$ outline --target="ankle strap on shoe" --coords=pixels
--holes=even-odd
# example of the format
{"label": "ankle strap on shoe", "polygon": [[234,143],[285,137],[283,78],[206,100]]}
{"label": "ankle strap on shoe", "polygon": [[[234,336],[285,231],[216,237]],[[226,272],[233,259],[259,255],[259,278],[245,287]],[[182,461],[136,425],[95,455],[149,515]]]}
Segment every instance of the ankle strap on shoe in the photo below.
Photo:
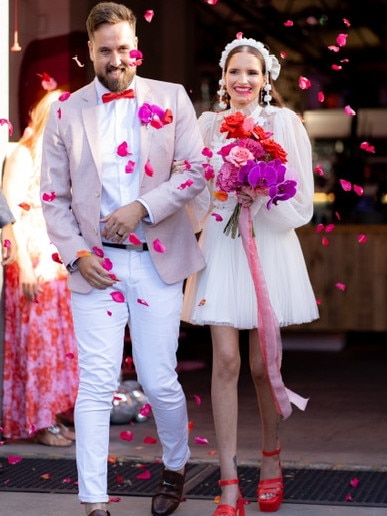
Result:
{"label": "ankle strap on shoe", "polygon": [[266,457],[271,457],[280,454],[281,450],[281,448],[280,447],[275,450],[270,452],[268,452],[264,450],[262,450],[262,455]]}
{"label": "ankle strap on shoe", "polygon": [[230,485],[234,485],[239,484],[239,480],[237,479],[232,479],[230,480],[219,480],[218,483],[221,486]]}

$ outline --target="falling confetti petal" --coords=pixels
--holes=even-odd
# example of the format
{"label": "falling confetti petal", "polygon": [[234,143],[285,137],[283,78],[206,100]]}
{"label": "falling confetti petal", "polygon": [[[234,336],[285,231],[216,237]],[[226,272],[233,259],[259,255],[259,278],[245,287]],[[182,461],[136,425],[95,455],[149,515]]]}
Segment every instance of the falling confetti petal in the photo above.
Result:
{"label": "falling confetti petal", "polygon": [[293,25],[293,21],[289,20],[287,20],[284,24],[285,27],[292,27]]}
{"label": "falling confetti petal", "polygon": [[57,263],[63,264],[63,262],[60,257],[58,252],[56,252],[52,254],[52,257],[51,255],[53,261]]}
{"label": "falling confetti petal", "polygon": [[367,235],[363,234],[359,234],[357,238],[358,239],[358,243],[363,244],[365,244],[366,243],[368,239]]}
{"label": "falling confetti petal", "polygon": [[134,171],[136,163],[134,161],[130,160],[129,160],[126,165],[125,168],[125,173],[132,173]]}
{"label": "falling confetti petal", "polygon": [[356,112],[348,105],[346,106],[345,106],[344,110],[345,114],[351,116],[355,116],[356,114]]}
{"label": "falling confetti petal", "polygon": [[42,200],[46,202],[52,202],[56,197],[56,193],[54,192],[50,192],[52,193],[43,193],[42,196]]}
{"label": "falling confetti petal", "polygon": [[369,144],[369,142],[365,141],[360,144],[360,149],[367,151],[365,152],[375,153],[375,147]]}
{"label": "falling confetti petal", "polygon": [[152,10],[147,10],[144,15],[145,20],[149,23],[151,22],[154,16],[154,11]]}
{"label": "falling confetti petal", "polygon": [[212,215],[210,216],[213,216],[217,222],[219,222],[223,221],[223,217],[219,214],[214,212],[210,214]]}
{"label": "falling confetti petal", "polygon": [[145,173],[147,176],[152,177],[154,174],[154,170],[152,165],[151,164],[149,159],[148,159],[145,165]]}
{"label": "falling confetti petal", "polygon": [[140,245],[142,243],[140,239],[139,239],[135,233],[130,233],[129,235],[129,239],[130,243],[134,244],[135,245]]}
{"label": "falling confetti petal", "polygon": [[317,175],[322,176],[324,176],[324,171],[322,165],[319,164],[315,166],[314,171],[315,171]]}
{"label": "falling confetti petal", "polygon": [[350,485],[355,488],[359,485],[359,479],[357,477],[353,478],[350,482]]}
{"label": "falling confetti petal", "polygon": [[22,208],[23,210],[27,211],[31,210],[29,209],[31,208],[29,204],[25,202],[21,202],[18,206]]}
{"label": "falling confetti petal", "polygon": [[325,236],[323,236],[322,239],[322,245],[326,247],[330,245],[330,243],[329,239]]}
{"label": "falling confetti petal", "polygon": [[159,239],[157,239],[153,241],[153,247],[156,252],[163,253],[165,252],[165,247]]}
{"label": "falling confetti petal", "polygon": [[298,81],[298,85],[300,89],[305,90],[310,88],[311,86],[311,81],[305,77],[304,76],[300,76]]}
{"label": "falling confetti petal", "polygon": [[337,44],[341,47],[345,46],[346,44],[347,36],[349,35],[345,34],[339,34],[336,39]]}
{"label": "falling confetti petal", "polygon": [[107,310],[107,314],[108,316],[112,316],[112,312],[109,310]]}
{"label": "falling confetti petal", "polygon": [[194,395],[194,398],[197,405],[200,406],[202,402],[201,397],[197,395]]}
{"label": "falling confetti petal", "polygon": [[355,193],[359,196],[362,196],[364,191],[364,190],[361,186],[357,185],[353,185],[353,189]]}
{"label": "falling confetti petal", "polygon": [[340,179],[339,181],[344,191],[350,191],[352,188],[352,184],[350,182],[343,179]]}
{"label": "falling confetti petal", "polygon": [[332,51],[336,53],[340,51],[340,48],[339,47],[334,45],[330,45],[329,47],[328,45],[328,50]]}
{"label": "falling confetti petal", "polygon": [[115,302],[119,303],[123,303],[125,302],[125,298],[122,292],[116,291],[111,293],[110,294],[110,295]]}
{"label": "falling confetti petal", "polygon": [[323,101],[324,103],[325,97],[325,96],[323,92],[321,91],[319,91],[317,96],[318,100],[318,102],[322,103]]}
{"label": "falling confetti petal", "polygon": [[71,93],[67,91],[67,92],[62,93],[59,97],[58,100],[62,102],[67,100],[71,95]]}
{"label": "falling confetti petal", "polygon": [[148,403],[147,403],[139,410],[139,414],[144,417],[149,417],[149,416],[151,412],[151,405]]}
{"label": "falling confetti petal", "polygon": [[352,26],[351,25],[350,21],[348,19],[344,18],[343,19],[343,23],[348,27]]}
{"label": "falling confetti petal", "polygon": [[155,444],[157,443],[157,439],[154,438],[149,436],[146,436],[144,439],[144,443],[149,444]]}
{"label": "falling confetti petal", "polygon": [[337,282],[335,285],[337,289],[342,290],[340,291],[345,291],[347,287],[346,286],[344,283]]}
{"label": "falling confetti petal", "polygon": [[22,461],[22,457],[20,456],[9,455],[7,458],[8,462],[8,463],[13,465],[18,463]]}
{"label": "falling confetti petal", "polygon": [[128,430],[120,432],[120,436],[119,434],[120,439],[124,440],[129,442],[133,440],[134,435],[131,431]]}
{"label": "falling confetti petal", "polygon": [[135,477],[138,479],[143,480],[149,480],[151,478],[151,474],[149,470],[146,470]]}
{"label": "falling confetti petal", "polygon": [[121,157],[125,157],[131,154],[128,149],[128,145],[126,141],[123,141],[117,148],[117,154]]}
{"label": "falling confetti petal", "polygon": [[204,438],[205,437],[196,436],[194,439],[195,444],[203,445],[207,445],[208,443],[208,439]]}
{"label": "falling confetti petal", "polygon": [[8,130],[10,137],[13,133],[13,126],[10,121],[4,118],[0,118],[0,125],[4,125],[4,124],[8,125]]}
{"label": "falling confetti petal", "polygon": [[[331,68],[336,71],[338,71],[342,70],[342,66],[335,64],[333,64]],[[353,112],[349,112],[351,113],[345,113],[350,115],[354,115],[357,113]]]}
{"label": "falling confetti petal", "polygon": [[138,298],[137,301],[137,303],[141,304],[145,306],[149,306],[149,304],[143,299]]}
{"label": "falling confetti petal", "polygon": [[345,497],[345,500],[348,502],[352,502],[353,500],[352,495],[349,493],[347,493]]}

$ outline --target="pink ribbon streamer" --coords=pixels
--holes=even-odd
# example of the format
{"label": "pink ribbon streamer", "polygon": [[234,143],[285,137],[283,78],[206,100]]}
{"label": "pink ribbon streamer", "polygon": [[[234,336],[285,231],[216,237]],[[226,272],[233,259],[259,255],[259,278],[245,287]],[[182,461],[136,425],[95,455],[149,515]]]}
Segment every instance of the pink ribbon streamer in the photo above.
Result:
{"label": "pink ribbon streamer", "polygon": [[258,324],[257,328],[260,346],[263,359],[271,387],[277,412],[285,419],[291,415],[292,411],[291,402],[301,409],[304,411],[308,400],[300,396],[286,388],[283,382],[281,372],[282,350],[281,337],[278,322],[272,308],[262,267],[260,261],[256,242],[253,236],[251,214],[250,208],[241,206],[239,220],[239,230],[251,273],[257,298]]}

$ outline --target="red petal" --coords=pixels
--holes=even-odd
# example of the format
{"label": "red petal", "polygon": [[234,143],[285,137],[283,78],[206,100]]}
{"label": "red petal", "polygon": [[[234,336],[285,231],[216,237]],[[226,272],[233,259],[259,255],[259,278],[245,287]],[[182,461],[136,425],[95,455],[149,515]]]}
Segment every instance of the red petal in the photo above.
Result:
{"label": "red petal", "polygon": [[152,10],[147,10],[144,15],[145,20],[149,23],[152,21],[154,15],[154,11]]}
{"label": "red petal", "polygon": [[138,298],[137,301],[137,303],[147,306],[149,306],[149,304],[143,299]]}
{"label": "red petal", "polygon": [[146,436],[144,439],[144,443],[149,444],[155,444],[157,443],[157,439],[153,438],[149,436]]}
{"label": "red petal", "polygon": [[129,236],[129,240],[132,244],[137,245],[141,244],[142,243],[140,239],[139,239],[135,233],[130,233]]}
{"label": "red petal", "polygon": [[154,174],[154,170],[151,164],[149,159],[148,159],[145,165],[145,174],[148,176],[152,177]]}
{"label": "red petal", "polygon": [[163,253],[165,252],[165,247],[159,239],[157,239],[153,241],[153,247],[156,252]]}
{"label": "red petal", "polygon": [[125,440],[129,442],[133,440],[134,435],[131,431],[127,430],[128,431],[122,431],[119,436],[121,438],[119,439]]}
{"label": "red petal", "polygon": [[149,470],[147,470],[143,472],[136,476],[137,479],[144,480],[149,480],[151,478],[151,474]]}
{"label": "red petal", "polygon": [[110,293],[110,295],[115,302],[119,303],[123,303],[125,302],[125,298],[122,292],[117,291],[113,291],[115,292]]}

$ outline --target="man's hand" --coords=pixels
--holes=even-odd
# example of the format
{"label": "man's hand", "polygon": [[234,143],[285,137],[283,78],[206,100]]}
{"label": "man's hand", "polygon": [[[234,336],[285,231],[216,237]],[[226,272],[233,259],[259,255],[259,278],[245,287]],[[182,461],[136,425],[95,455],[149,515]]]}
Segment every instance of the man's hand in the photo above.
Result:
{"label": "man's hand", "polygon": [[79,271],[86,281],[93,287],[100,290],[104,290],[109,287],[113,286],[117,280],[112,279],[109,275],[108,271],[101,266],[102,258],[101,258],[94,254],[87,256],[83,256],[78,259],[76,263]]}
{"label": "man's hand", "polygon": [[16,260],[17,256],[17,248],[18,248],[13,230],[12,223],[5,225],[1,230],[2,255],[2,265],[4,266],[8,265],[12,263]]}
{"label": "man's hand", "polygon": [[101,219],[101,222],[106,223],[102,231],[102,237],[107,240],[111,240],[112,242],[119,243],[124,242],[130,234],[134,232],[135,229],[141,220],[148,215],[146,208],[139,201],[135,201],[118,209]]}

